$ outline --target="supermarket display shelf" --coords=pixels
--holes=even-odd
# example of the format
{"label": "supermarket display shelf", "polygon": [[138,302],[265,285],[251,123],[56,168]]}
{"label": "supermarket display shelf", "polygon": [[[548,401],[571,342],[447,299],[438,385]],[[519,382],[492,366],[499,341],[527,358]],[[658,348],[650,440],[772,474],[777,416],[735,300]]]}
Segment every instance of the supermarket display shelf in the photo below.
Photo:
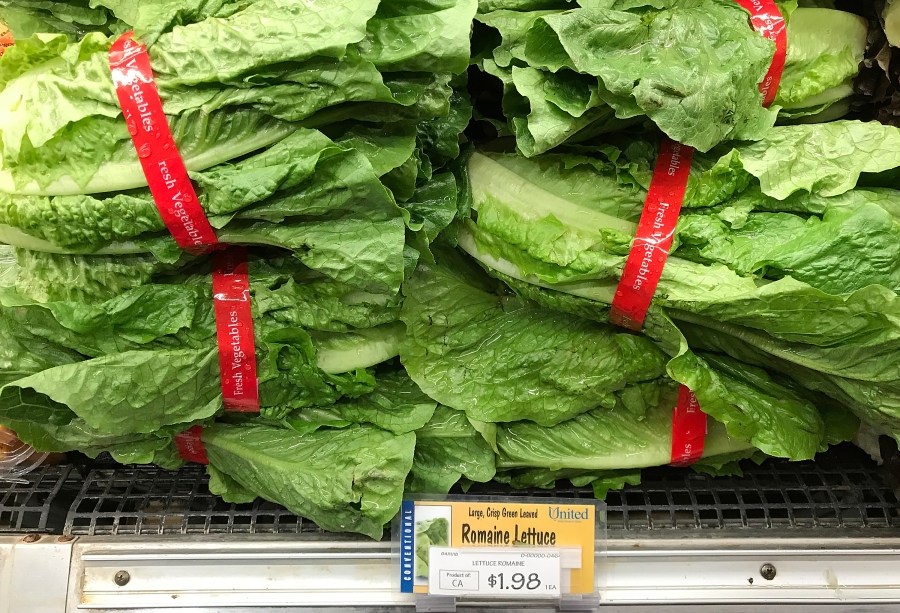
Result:
{"label": "supermarket display shelf", "polygon": [[[150,467],[122,467],[104,463],[43,468],[21,483],[0,485],[0,592],[14,594],[10,605],[0,601],[0,613],[24,611],[147,611],[158,610],[227,611],[388,610],[416,605],[399,594],[389,543],[326,533],[275,504],[259,501],[251,505],[231,505],[210,494],[202,468],[188,467],[173,473]],[[813,462],[791,463],[772,461],[746,467],[744,476],[712,478],[681,469],[646,470],[642,485],[609,494],[606,551],[599,562],[604,608],[633,607],[653,603],[686,604],[717,611],[781,604],[795,608],[854,605],[854,610],[895,610],[900,600],[900,507],[896,493],[879,469],[856,449],[845,445]],[[528,496],[586,497],[591,491],[564,487],[553,491],[528,491]],[[476,488],[480,494],[505,494],[492,485]]]}
{"label": "supermarket display shelf", "polygon": [[[660,468],[644,471],[642,484],[609,493],[606,500],[610,538],[676,534],[698,537],[724,531],[788,531],[794,535],[806,531],[838,529],[844,534],[857,529],[868,535],[900,535],[900,503],[894,488],[876,465],[854,446],[844,445],[820,456],[816,461],[794,463],[774,461],[744,467],[743,476],[711,477],[683,469]],[[30,475],[27,480],[0,485],[0,534],[32,532],[78,536],[104,536],[186,534],[300,534],[321,533],[317,527],[275,504],[262,500],[246,505],[227,504],[209,492],[204,469],[193,464],[174,473],[150,466],[122,466],[102,462],[78,466],[48,466]],[[565,488],[511,492],[493,484],[472,486],[472,494],[551,496],[570,498],[592,497],[591,489]]]}

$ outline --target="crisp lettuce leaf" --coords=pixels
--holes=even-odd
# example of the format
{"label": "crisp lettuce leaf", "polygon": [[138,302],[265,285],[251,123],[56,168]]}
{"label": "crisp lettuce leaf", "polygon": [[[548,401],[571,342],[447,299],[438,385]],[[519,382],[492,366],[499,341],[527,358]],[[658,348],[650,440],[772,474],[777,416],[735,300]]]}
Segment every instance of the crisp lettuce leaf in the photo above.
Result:
{"label": "crisp lettuce leaf", "polygon": [[[711,365],[695,352],[682,331],[688,325],[706,328],[725,339],[723,345],[752,346],[757,356],[751,363],[767,367],[766,354],[802,386],[826,394],[853,408],[861,419],[899,433],[896,383],[900,374],[895,356],[900,340],[898,290],[900,286],[900,226],[898,212],[900,192],[887,188],[853,189],[857,178],[871,185],[889,183],[899,162],[891,157],[890,142],[900,131],[877,124],[839,122],[820,127],[800,126],[776,128],[765,142],[723,148],[709,155],[698,154],[688,185],[685,208],[644,329],[673,358],[666,367],[669,375],[707,397],[704,402],[713,415],[727,423],[722,408],[743,405],[714,390],[742,388],[740,380],[721,386],[722,364]],[[605,323],[634,231],[633,220],[646,194],[655,145],[635,141],[624,147],[606,147],[597,154],[548,155],[531,160],[508,154],[474,154],[469,163],[468,179],[473,217],[458,226],[459,246],[520,293],[543,304]],[[798,457],[811,455],[817,446],[809,436],[822,429],[803,417],[809,427],[764,428],[751,435],[754,444],[771,454],[773,446]],[[808,415],[808,401],[788,398],[753,376],[759,407],[773,401],[790,415]],[[864,133],[887,144],[884,157],[874,161],[869,143],[854,145]],[[802,446],[784,436],[793,431],[804,432]],[[765,439],[765,431],[777,432],[778,441]],[[729,432],[738,433],[736,414]],[[780,169],[786,165],[795,168],[789,176]],[[853,135],[851,143],[841,142],[841,136]]]}
{"label": "crisp lettuce leaf", "polygon": [[116,29],[121,25],[103,8],[94,6],[87,0],[71,0],[64,2],[53,0],[2,0],[0,4],[0,21],[9,28],[15,39],[25,39],[36,33],[64,33],[74,38],[92,30],[105,31]]}
{"label": "crisp lettuce leaf", "polygon": [[[0,409],[21,407],[23,397],[63,410],[65,424],[78,418],[92,430],[110,435],[152,434],[165,427],[207,420],[222,411],[215,321],[208,268],[194,273],[173,277],[168,284],[146,284],[102,302],[63,301],[43,303],[24,297],[9,286],[0,289],[0,327],[6,339],[0,351],[1,380]],[[261,406],[272,412],[332,404],[344,396],[356,397],[375,390],[377,380],[369,369],[396,356],[403,333],[397,297],[367,294],[310,273],[289,259],[267,260],[251,259],[250,272]],[[424,425],[430,414],[418,419]]]}
{"label": "crisp lettuce leaf", "polygon": [[412,378],[432,399],[466,413],[470,418],[489,423],[527,419],[549,426],[598,406],[611,406],[616,402],[613,392],[629,384],[660,377],[666,357],[647,340],[630,334],[616,333],[606,327],[542,309],[508,294],[496,293],[472,266],[450,255],[439,265],[422,264],[406,285],[402,317],[408,329],[401,351],[401,360]]}
{"label": "crisp lettuce leaf", "polygon": [[372,392],[357,398],[345,398],[331,406],[312,409],[304,409],[293,412],[284,418],[284,425],[300,432],[312,431],[322,427],[344,427],[354,424],[370,424],[396,434],[403,434],[420,430],[432,420],[438,405],[418,388],[402,369],[378,374],[378,387]]}
{"label": "crisp lettuce leaf", "polygon": [[[232,165],[219,166],[192,176],[199,189],[199,200],[223,242],[251,244],[264,244],[292,249],[305,264],[336,279],[364,289],[397,291],[403,276],[404,217],[386,188],[365,153],[379,158],[379,166],[390,165],[383,149],[393,150],[392,156],[408,158],[413,154],[414,133],[401,131],[392,139],[382,137],[378,142],[382,151],[376,154],[364,146],[363,152],[337,144],[319,131],[300,129],[268,149]],[[60,253],[105,253],[127,255],[151,251],[164,261],[182,257],[164,225],[150,193],[146,190],[101,197],[82,195],[48,197],[0,194],[0,240],[17,246]],[[354,136],[352,129],[342,133],[342,142],[350,144],[366,139],[366,132]]]}
{"label": "crisp lettuce leaf", "polygon": [[[492,445],[466,416],[464,412],[439,405],[430,421],[416,431],[417,440],[413,466],[406,487],[406,491],[434,494],[445,494],[463,477],[472,482],[486,482],[491,480],[495,473],[495,454]],[[495,436],[497,428],[494,424],[481,424],[490,427],[491,435]]]}
{"label": "crisp lettuce leaf", "polygon": [[[498,444],[500,451],[497,458],[498,469],[533,467],[554,470],[570,470],[599,471],[636,469],[668,464],[671,460],[672,446],[672,408],[676,402],[677,386],[668,385],[657,401],[640,420],[619,408],[599,409],[588,412],[549,428],[528,422],[523,422],[503,425],[498,432]],[[748,442],[729,437],[723,425],[711,420],[704,447],[704,457],[723,455],[754,448]]]}
{"label": "crisp lettuce leaf", "polygon": [[788,111],[813,107],[823,110],[853,94],[852,82],[859,72],[859,65],[864,56],[869,27],[865,18],[846,12],[825,8],[801,8],[788,14],[788,44],[784,73],[778,89],[775,104]]}
{"label": "crisp lettuce leaf", "polygon": [[[300,0],[263,0],[239,3],[207,2],[173,3],[168,0],[152,0],[137,7],[111,0],[101,3],[135,28],[137,37],[148,46],[156,80],[175,139],[189,169],[197,172],[273,144],[301,123],[310,127],[322,127],[352,119],[382,125],[445,118],[451,113],[451,74],[463,72],[468,64],[468,38],[477,0],[457,0],[414,7],[386,0],[349,3],[345,0],[325,0],[311,4]],[[21,42],[36,60],[16,67],[18,52],[0,61],[0,109],[0,191],[34,195],[68,195],[132,189],[146,185],[117,102],[106,55],[113,38],[94,31],[75,42],[62,35],[38,35]]]}
{"label": "crisp lettuce leaf", "polygon": [[826,433],[823,419],[810,400],[771,378],[764,370],[743,367],[720,354],[692,352],[678,328],[663,313],[655,312],[646,335],[657,340],[658,348],[647,339],[594,323],[606,319],[592,302],[553,289],[543,289],[494,272],[522,296],[510,296],[466,263],[451,256],[435,265],[421,265],[404,290],[407,296],[401,313],[409,331],[401,349],[401,359],[413,379],[433,398],[482,422],[532,422],[547,428],[592,410],[614,411],[624,420],[641,420],[659,400],[660,388],[674,387],[665,374],[693,390],[705,412],[723,424],[729,436],[768,454],[795,459],[808,459],[825,446]]}
{"label": "crisp lettuce leaf", "polygon": [[477,49],[476,58],[483,71],[500,79],[503,89],[503,110],[516,137],[518,148],[526,156],[538,155],[563,144],[577,143],[623,126],[622,121],[648,119],[675,140],[705,151],[726,140],[757,140],[765,136],[783,107],[786,119],[821,114],[840,108],[846,113],[850,107],[842,102],[852,95],[852,84],[866,48],[867,25],[864,19],[850,13],[820,8],[781,7],[787,21],[788,52],[781,86],[772,109],[764,109],[758,87],[772,61],[775,45],[751,28],[746,11],[735,3],[716,0],[637,2],[601,1],[579,3],[521,1],[480,3],[478,21],[496,34],[491,50]]}
{"label": "crisp lettuce leaf", "polygon": [[262,425],[239,425],[215,424],[203,430],[203,442],[212,467],[248,492],[252,492],[283,505],[295,513],[313,520],[324,529],[339,532],[357,532],[375,539],[381,538],[385,524],[390,521],[399,509],[404,483],[412,465],[416,439],[414,434],[395,435],[377,428],[356,425],[345,429],[325,429],[303,434],[287,429]]}

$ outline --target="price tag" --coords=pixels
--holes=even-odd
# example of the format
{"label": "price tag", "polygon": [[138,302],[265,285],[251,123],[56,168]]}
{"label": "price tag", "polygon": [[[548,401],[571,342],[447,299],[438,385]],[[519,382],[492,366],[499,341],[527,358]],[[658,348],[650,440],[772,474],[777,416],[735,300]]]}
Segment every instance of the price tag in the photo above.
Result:
{"label": "price tag", "polygon": [[429,593],[437,595],[461,596],[466,595],[483,595],[539,597],[561,596],[561,555],[558,550],[546,549],[514,549],[480,550],[459,548],[431,547],[429,554]]}
{"label": "price tag", "polygon": [[600,501],[498,498],[484,499],[451,497],[443,500],[404,500],[394,531],[396,548],[399,553],[400,586],[402,592],[426,595],[463,597],[470,595],[532,598],[539,597],[587,597],[597,593],[595,573],[597,539],[602,537],[603,505]]}

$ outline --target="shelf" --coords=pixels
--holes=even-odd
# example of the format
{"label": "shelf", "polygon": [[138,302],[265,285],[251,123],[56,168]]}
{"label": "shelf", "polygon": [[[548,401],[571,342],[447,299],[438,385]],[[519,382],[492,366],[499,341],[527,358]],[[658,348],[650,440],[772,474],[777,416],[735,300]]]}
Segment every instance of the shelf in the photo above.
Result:
{"label": "shelf", "polygon": [[[399,593],[389,543],[327,533],[276,505],[261,500],[251,505],[229,505],[209,493],[202,469],[190,466],[174,473],[151,467],[101,465],[48,467],[31,476],[29,482],[0,487],[0,557],[0,592],[15,595],[9,604],[0,603],[0,613],[55,611],[219,611],[343,611],[414,609],[417,602]],[[743,477],[711,478],[688,470],[664,468],[646,471],[643,484],[609,496],[607,550],[599,559],[604,611],[664,603],[670,608],[680,604],[711,611],[772,609],[776,605],[797,609],[854,606],[857,611],[895,610],[900,600],[900,510],[894,490],[862,453],[846,445],[814,462],[792,463],[773,461],[746,467]],[[565,487],[554,492],[529,491],[528,496],[586,497],[589,491]],[[478,493],[502,493],[494,486],[482,486]]]}
{"label": "shelf", "polygon": [[[153,611],[161,609],[218,610],[223,607],[243,607],[257,611],[275,612],[291,606],[290,611],[363,610],[379,607],[414,609],[416,601],[399,593],[389,544],[372,542],[325,540],[297,536],[207,535],[174,537],[78,537],[66,543],[51,535],[30,543],[7,536],[0,540],[1,568],[14,597],[7,611]],[[605,607],[644,604],[686,604],[717,611],[722,604],[811,604],[869,605],[872,610],[895,610],[900,597],[900,538],[874,541],[841,538],[805,541],[740,537],[695,541],[642,539],[610,541],[609,551],[598,560],[603,580],[601,595]],[[766,563],[775,569],[775,576],[763,577],[760,570]],[[56,602],[55,608],[42,608],[38,603]]]}

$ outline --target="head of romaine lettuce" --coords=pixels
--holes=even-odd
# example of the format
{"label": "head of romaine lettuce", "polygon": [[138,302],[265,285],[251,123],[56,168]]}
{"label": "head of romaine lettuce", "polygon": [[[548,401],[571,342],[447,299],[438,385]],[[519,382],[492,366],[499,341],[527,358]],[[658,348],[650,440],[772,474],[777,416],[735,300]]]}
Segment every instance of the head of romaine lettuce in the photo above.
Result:
{"label": "head of romaine lettuce", "polygon": [[[131,3],[108,0],[101,3],[135,28],[137,39],[147,45],[165,111],[188,169],[196,171],[236,158],[276,142],[298,124],[319,128],[349,119],[376,124],[413,123],[449,115],[452,75],[464,72],[469,62],[469,34],[477,0],[451,0],[419,6],[393,0],[362,0],[349,4],[343,0],[256,0],[248,2],[174,4],[166,0]],[[76,41],[63,34],[38,34],[20,41],[0,62],[0,192],[63,195],[119,191],[146,185],[118,105],[108,63],[108,50],[116,37],[93,31]]]}
{"label": "head of romaine lettuce", "polygon": [[[900,302],[900,191],[880,185],[895,185],[895,169],[900,163],[900,130],[875,123],[836,122],[819,126],[803,125],[776,128],[765,141],[722,148],[696,157],[675,239],[644,329],[671,357],[667,374],[694,389],[699,385],[696,351],[712,351],[787,375],[795,384],[826,395],[854,410],[860,418],[895,436],[900,435]],[[547,306],[606,322],[654,166],[656,143],[632,141],[602,149],[583,149],[529,159],[513,154],[479,152],[468,161],[468,180],[472,217],[459,224],[459,246],[520,294]]]}
{"label": "head of romaine lettuce", "polygon": [[786,121],[832,120],[846,113],[854,79],[866,48],[867,21],[850,13],[822,8],[797,8],[792,2],[780,5],[787,22],[788,49],[783,78],[772,109],[764,109],[758,87],[773,60],[774,44],[752,29],[747,12],[735,2],[716,0],[633,2],[608,0],[571,3],[483,3],[477,21],[485,27],[475,40],[473,56],[483,71],[500,79],[503,90],[503,112],[523,154],[531,157],[561,145],[592,141],[596,136],[647,118],[675,140],[705,151],[726,140],[757,140],[764,137],[779,116]]}

